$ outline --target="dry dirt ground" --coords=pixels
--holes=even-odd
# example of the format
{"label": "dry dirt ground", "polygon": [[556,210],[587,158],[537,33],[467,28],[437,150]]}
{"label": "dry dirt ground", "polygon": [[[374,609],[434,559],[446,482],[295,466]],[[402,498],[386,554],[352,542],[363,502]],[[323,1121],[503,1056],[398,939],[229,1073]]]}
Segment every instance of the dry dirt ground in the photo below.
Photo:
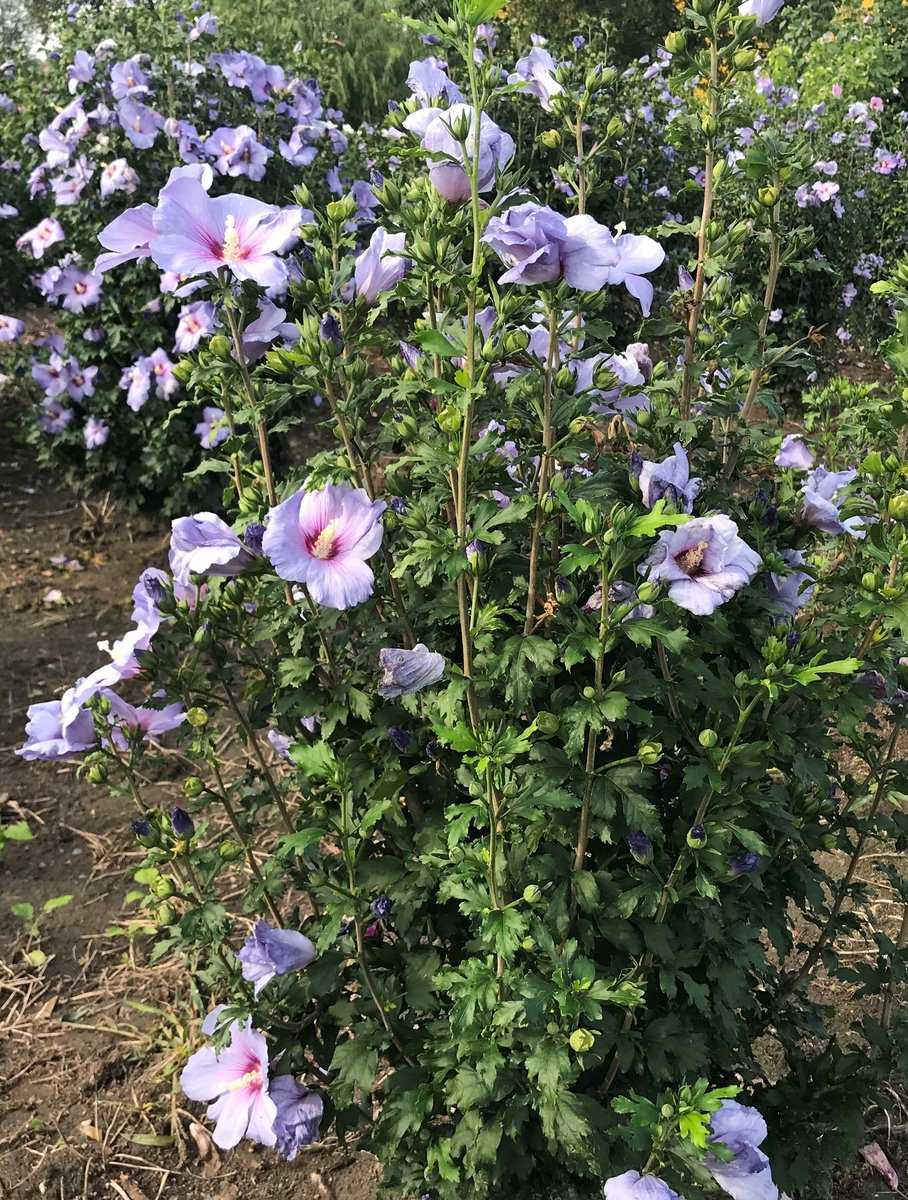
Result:
{"label": "dry dirt ground", "polygon": [[[373,1200],[378,1166],[368,1155],[348,1154],[330,1141],[309,1150],[292,1167],[278,1163],[273,1155],[248,1148],[202,1161],[207,1144],[200,1113],[186,1110],[174,1081],[197,1032],[185,975],[176,968],[148,968],[143,944],[125,936],[130,913],[124,902],[137,854],[129,829],[129,815],[103,791],[78,780],[71,768],[25,763],[11,753],[21,740],[24,710],[29,703],[54,696],[101,661],[97,641],[118,636],[128,627],[132,585],[143,566],[164,561],[167,531],[160,523],[100,504],[85,507],[35,469],[29,452],[14,445],[11,414],[0,418],[0,547],[0,822],[27,819],[35,834],[33,841],[9,845],[0,872],[0,1198],[63,1200],[252,1200],[292,1196],[297,1200]],[[839,1200],[897,1196],[862,1162],[842,1175]],[[38,911],[47,899],[73,896],[31,930],[10,912],[10,904],[28,902]],[[896,1167],[908,1165],[897,1140],[887,1140],[885,1118],[879,1112],[868,1117]],[[867,924],[895,920],[883,893]],[[905,1109],[894,1093],[892,1121],[905,1127]],[[63,553],[68,563],[56,566],[50,559]]]}

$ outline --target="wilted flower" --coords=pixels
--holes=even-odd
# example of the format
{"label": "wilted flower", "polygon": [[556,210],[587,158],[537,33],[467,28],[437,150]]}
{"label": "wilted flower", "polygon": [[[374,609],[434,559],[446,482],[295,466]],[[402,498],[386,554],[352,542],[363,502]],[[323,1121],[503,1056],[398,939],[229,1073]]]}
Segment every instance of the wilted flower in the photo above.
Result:
{"label": "wilted flower", "polygon": [[774,460],[775,465],[784,468],[792,468],[800,470],[808,470],[814,465],[814,455],[800,434],[788,434],[783,439],[779,450]]}
{"label": "wilted flower", "polygon": [[30,705],[27,710],[26,742],[14,752],[19,756],[30,761],[49,761],[70,757],[90,749],[97,743],[91,713],[80,709],[73,719],[66,721],[66,706],[74,691],[70,688],[62,699]]}
{"label": "wilted flower", "polygon": [[382,671],[382,677],[378,689],[379,695],[386,699],[391,699],[416,692],[435,683],[442,677],[445,667],[444,655],[431,651],[421,642],[411,649],[397,648],[382,648],[379,653],[379,660]]}
{"label": "wilted flower", "polygon": [[710,1143],[723,1145],[735,1155],[730,1161],[723,1161],[712,1154],[707,1155],[705,1164],[719,1186],[736,1200],[777,1200],[779,1192],[772,1179],[771,1167],[768,1158],[758,1147],[767,1137],[767,1126],[761,1115],[755,1108],[743,1105],[734,1100],[725,1100],[710,1119]]}
{"label": "wilted flower", "polygon": [[657,543],[641,569],[652,582],[667,583],[669,598],[677,605],[697,615],[709,615],[750,582],[762,562],[761,557],[738,536],[736,524],[727,516],[720,514],[714,516],[695,519],[673,530],[661,532]]}
{"label": "wilted flower", "polygon": [[702,487],[702,478],[690,478],[689,458],[681,443],[675,443],[672,455],[658,463],[643,461],[639,475],[641,497],[645,506],[650,509],[659,499],[666,499],[680,511],[690,513]]}
{"label": "wilted flower", "polygon": [[169,557],[170,566],[175,579],[188,585],[191,574],[233,576],[243,573],[256,559],[229,526],[214,513],[201,512],[191,516],[178,518],[173,521]]}
{"label": "wilted flower", "polygon": [[398,726],[390,726],[387,731],[387,736],[397,750],[403,753],[409,750],[413,743],[413,737],[408,731]]}
{"label": "wilted flower", "polygon": [[111,736],[116,745],[121,748],[125,748],[129,740],[134,737],[152,740],[180,726],[186,720],[186,714],[182,705],[176,702],[159,709],[146,706],[133,706],[111,691],[102,688],[101,692],[110,704],[109,719],[114,728]]}
{"label": "wilted flower", "polygon": [[861,540],[866,534],[861,516],[854,516],[841,521],[839,513],[842,502],[841,491],[857,477],[857,471],[853,469],[837,472],[830,471],[820,465],[811,471],[802,487],[803,501],[803,519],[808,525],[827,533],[836,535],[844,532]]}
{"label": "wilted flower", "polygon": [[508,84],[521,84],[521,90],[537,97],[545,111],[552,111],[551,98],[564,92],[564,88],[555,77],[556,64],[549,52],[539,46],[534,46],[528,54],[518,60],[513,73],[508,76]]}
{"label": "wilted flower", "polygon": [[659,1178],[651,1175],[641,1176],[638,1171],[631,1170],[606,1181],[603,1190],[604,1200],[681,1200],[681,1197]]}
{"label": "wilted flower", "polygon": [[[800,608],[810,600],[814,590],[812,576],[802,571],[794,570],[784,575],[770,571],[767,576],[767,585],[770,595],[770,604],[783,617],[793,617]],[[792,567],[797,567],[806,563],[803,553],[796,549],[787,549],[782,552],[783,560]]]}
{"label": "wilted flower", "polygon": [[321,1095],[306,1088],[289,1075],[281,1075],[272,1080],[269,1093],[277,1108],[277,1115],[274,1123],[275,1149],[286,1161],[294,1161],[300,1150],[318,1138],[324,1107]]}
{"label": "wilted flower", "polygon": [[364,299],[366,303],[372,304],[382,293],[393,289],[406,273],[410,266],[410,260],[402,255],[405,245],[405,233],[390,234],[380,226],[372,234],[369,245],[355,260],[354,280],[356,295]]}
{"label": "wilted flower", "polygon": [[410,92],[416,96],[422,105],[429,106],[434,100],[445,99],[448,104],[459,103],[462,99],[461,91],[434,59],[411,62],[406,82]]}
{"label": "wilted flower", "polygon": [[760,857],[757,853],[749,851],[743,851],[729,858],[729,871],[732,877],[737,877],[747,874],[751,874],[758,868],[760,861]]}
{"label": "wilted flower", "polygon": [[[470,197],[470,183],[467,171],[475,152],[474,113],[471,105],[455,104],[447,109],[427,107],[418,110],[404,119],[404,127],[419,136],[425,149],[445,159],[433,158],[429,170],[429,180],[443,198],[452,203],[461,203]],[[478,154],[478,191],[487,192],[494,186],[498,173],[507,166],[514,154],[515,144],[510,135],[499,128],[486,113],[481,113]],[[466,159],[460,142],[453,131],[465,131]]]}
{"label": "wilted flower", "polygon": [[23,333],[25,329],[24,322],[16,318],[6,315],[0,314],[0,342],[12,342],[17,340]]}
{"label": "wilted flower", "polygon": [[262,548],[281,578],[306,584],[314,599],[327,607],[345,609],[363,602],[372,594],[375,579],[367,562],[380,548],[383,531],[380,517],[386,506],[383,501],[371,501],[364,489],[353,489],[343,485],[328,485],[320,491],[310,492],[301,489],[270,511]]}
{"label": "wilted flower", "polygon": [[171,825],[175,834],[180,838],[188,839],[192,838],[195,832],[195,828],[193,820],[186,811],[180,807],[176,806],[171,811],[170,815]]}
{"label": "wilted flower", "polygon": [[259,920],[255,924],[246,942],[239,952],[238,957],[242,965],[243,978],[254,984],[254,993],[256,997],[270,981],[277,976],[301,970],[310,964],[316,956],[315,946],[303,933],[294,930],[274,929],[264,921]]}
{"label": "wilted flower", "polygon": [[234,1022],[230,1028],[230,1046],[219,1052],[210,1047],[205,1047],[191,1056],[180,1077],[181,1088],[191,1100],[211,1100],[207,1113],[209,1119],[216,1121],[213,1137],[214,1143],[223,1149],[231,1149],[245,1136],[263,1145],[274,1146],[276,1141],[274,1127],[278,1109],[269,1092],[267,1044],[263,1035],[251,1027],[251,1020],[244,1025]]}

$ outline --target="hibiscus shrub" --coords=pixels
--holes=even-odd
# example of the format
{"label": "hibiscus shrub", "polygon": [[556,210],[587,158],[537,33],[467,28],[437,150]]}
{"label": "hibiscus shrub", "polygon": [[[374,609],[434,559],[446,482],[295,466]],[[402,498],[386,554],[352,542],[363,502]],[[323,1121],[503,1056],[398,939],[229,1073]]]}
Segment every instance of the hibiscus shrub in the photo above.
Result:
{"label": "hibiscus shrub", "polygon": [[[391,114],[398,156],[418,169],[376,189],[379,224],[365,245],[352,225],[356,195],[262,217],[242,195],[211,199],[195,177],[169,182],[143,228],[156,265],[192,278],[224,331],[178,369],[195,403],[231,398],[229,433],[208,459],[225,482],[221,509],[174,520],[168,572],[149,568],[135,587],[134,626],[99,669],[29,715],[25,758],[81,757],[88,779],[113,786],[137,811],[141,927],[156,932],[153,956],[183,955],[208,1014],[180,1080],[189,1099],[205,1102],[221,1148],[249,1137],[290,1159],[325,1131],[379,1153],[393,1196],[511,1196],[517,1186],[561,1195],[604,1179],[607,1200],[668,1200],[726,1193],[740,1200],[821,1195],[837,1156],[854,1150],[864,1107],[890,1069],[902,1036],[895,1003],[905,950],[878,932],[876,962],[840,958],[840,938],[858,928],[859,860],[869,840],[905,837],[905,819],[890,803],[907,785],[902,746],[907,504],[903,401],[891,396],[856,464],[851,445],[788,430],[774,383],[778,369],[808,366],[804,351],[767,334],[775,280],[806,248],[779,220],[784,196],[797,185],[798,146],[758,137],[737,174],[716,169],[736,77],[779,0],[695,1],[671,70],[707,80],[683,118],[703,138],[703,207],[687,249],[685,294],[651,311],[665,256],[658,238],[603,226],[585,211],[605,144],[586,118],[604,74],[585,65],[562,69],[552,106],[574,185],[559,212],[520,189],[522,145],[488,115],[524,86],[554,91],[544,69],[505,83],[476,42],[496,2],[457,0],[454,15],[416,28],[448,57],[456,81],[430,60],[405,111]],[[301,219],[305,248],[285,299],[300,336],[253,363],[248,348],[262,290],[284,274],[286,232]],[[312,393],[321,395],[331,446],[285,471],[271,460],[272,438]],[[181,739],[185,800],[169,813],[148,792],[164,735]],[[809,987],[817,970],[864,997],[864,1015],[851,1030]],[[763,256],[765,304],[738,305],[732,271],[745,243]],[[904,322],[889,347],[897,369],[908,363]],[[848,863],[832,877],[817,853],[833,849]],[[227,769],[223,738],[233,737],[243,769]],[[901,274],[890,282],[894,304],[907,294]]]}

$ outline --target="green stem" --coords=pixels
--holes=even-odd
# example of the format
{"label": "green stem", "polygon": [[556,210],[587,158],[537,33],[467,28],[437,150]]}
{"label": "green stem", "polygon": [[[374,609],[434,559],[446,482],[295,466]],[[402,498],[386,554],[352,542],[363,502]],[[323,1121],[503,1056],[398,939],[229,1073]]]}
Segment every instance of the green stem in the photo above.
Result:
{"label": "green stem", "polygon": [[540,461],[535,513],[530,546],[528,588],[523,636],[528,636],[532,630],[535,622],[540,548],[544,518],[544,507],[548,492],[550,465],[554,440],[553,413],[553,377],[558,358],[558,313],[553,304],[548,312],[548,330],[549,342],[543,379],[543,415],[542,419],[543,451]]}
{"label": "green stem", "polygon": [[[587,734],[585,770],[585,781],[577,840],[572,870],[578,871],[583,868],[589,840],[592,794],[595,781],[596,755],[600,731],[591,726]],[[608,581],[606,565],[604,560],[600,567],[600,604],[598,645],[595,666],[595,688],[597,701],[601,699],[604,673],[605,645],[609,616]]]}

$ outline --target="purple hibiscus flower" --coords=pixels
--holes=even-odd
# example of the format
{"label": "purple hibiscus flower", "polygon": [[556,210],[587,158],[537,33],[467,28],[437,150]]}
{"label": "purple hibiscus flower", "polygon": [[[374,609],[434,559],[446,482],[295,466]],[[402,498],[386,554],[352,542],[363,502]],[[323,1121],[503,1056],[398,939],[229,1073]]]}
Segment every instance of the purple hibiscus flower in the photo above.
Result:
{"label": "purple hibiscus flower", "polygon": [[267,162],[273,153],[257,140],[253,129],[247,125],[241,125],[234,128],[228,127],[220,127],[203,143],[205,151],[216,160],[215,166],[218,173],[232,177],[245,176],[256,182],[264,178]]}
{"label": "purple hibiscus flower", "polygon": [[862,539],[867,535],[862,518],[856,515],[842,521],[839,514],[843,502],[842,491],[858,476],[855,469],[838,472],[830,471],[818,464],[809,474],[802,488],[803,502],[802,516],[806,524],[823,532],[835,535],[846,533],[855,538]]}
{"label": "purple hibiscus flower", "polygon": [[259,316],[244,329],[242,339],[244,352],[248,361],[254,361],[262,356],[273,342],[279,338],[284,345],[295,345],[299,338],[299,330],[294,321],[286,322],[286,310],[275,305],[271,301],[261,300],[259,306]]}
{"label": "purple hibiscus flower", "polygon": [[667,499],[680,511],[692,513],[694,501],[702,489],[702,478],[690,478],[689,458],[681,443],[675,443],[673,455],[657,463],[644,460],[639,475],[641,497],[645,506],[651,509],[659,499]]}
{"label": "purple hibiscus flower", "polygon": [[122,100],[128,97],[147,94],[149,90],[150,78],[142,69],[136,56],[127,60],[116,63],[111,67],[110,74],[111,92],[115,100]]}
{"label": "purple hibiscus flower", "polygon": [[142,357],[130,366],[124,369],[120,379],[120,387],[127,389],[127,404],[133,412],[139,412],[148,400],[151,381],[151,375],[146,357]]}
{"label": "purple hibiscus flower", "polygon": [[174,349],[179,353],[187,353],[195,349],[203,338],[208,337],[219,324],[213,304],[207,301],[197,301],[182,307],[175,333]]}
{"label": "purple hibiscus flower", "polygon": [[379,295],[394,288],[410,268],[410,260],[401,254],[405,248],[405,233],[390,234],[380,226],[373,232],[369,245],[355,260],[354,280],[356,295],[369,304],[373,304]]}
{"label": "purple hibiscus flower", "polygon": [[213,575],[230,577],[240,574],[255,562],[256,557],[225,522],[218,515],[208,512],[201,512],[194,515],[177,518],[173,521],[169,557],[170,566],[175,580],[188,585],[191,575]]}
{"label": "purple hibiscus flower", "polygon": [[784,468],[792,468],[798,470],[810,470],[816,458],[800,434],[788,434],[783,437],[780,448],[774,460],[775,465]]}
{"label": "purple hibiscus flower", "polygon": [[652,304],[653,286],[644,276],[659,267],[664,260],[665,251],[650,237],[625,234],[616,237],[606,228],[587,215],[578,215],[565,219],[549,208],[531,202],[507,209],[503,217],[492,217],[482,239],[492,247],[509,269],[500,277],[499,282],[534,284],[565,279],[571,286],[583,291],[599,291],[605,284],[622,285],[640,302],[644,315],[648,315]]}
{"label": "purple hibiscus flower", "polygon": [[406,82],[408,88],[424,107],[432,106],[434,101],[442,99],[449,105],[460,103],[462,99],[462,94],[459,88],[438,64],[436,59],[429,59],[411,62]]}
{"label": "purple hibiscus flower", "polygon": [[73,756],[91,749],[97,743],[91,714],[80,709],[77,715],[68,724],[63,720],[67,702],[74,689],[69,689],[62,699],[30,705],[27,710],[26,742],[14,752],[19,756],[30,761],[50,761]]}
{"label": "purple hibiscus flower", "polygon": [[[767,583],[772,608],[783,617],[793,617],[802,606],[808,603],[812,596],[814,589],[812,576],[803,571],[793,570],[784,574],[768,572]],[[791,567],[801,567],[806,561],[802,552],[796,549],[787,549],[782,552],[782,559]]]}
{"label": "purple hibiscus flower", "polygon": [[202,410],[202,421],[196,425],[194,431],[198,438],[202,447],[206,449],[214,449],[231,435],[225,411],[215,406],[205,406]]}
{"label": "purple hibiscus flower", "polygon": [[783,6],[785,0],[745,0],[739,5],[738,12],[740,16],[751,16],[755,18],[757,26],[761,27],[771,22]]}
{"label": "purple hibiscus flower", "polygon": [[321,1095],[304,1087],[290,1075],[280,1075],[271,1082],[270,1095],[277,1107],[277,1115],[273,1127],[276,1139],[275,1146],[278,1153],[287,1161],[294,1161],[301,1149],[312,1143],[318,1138],[324,1107]]}
{"label": "purple hibiscus flower", "polygon": [[514,72],[507,77],[508,84],[520,85],[520,90],[537,97],[543,109],[548,112],[552,111],[552,98],[565,90],[555,77],[556,63],[548,51],[539,46],[534,46],[527,55],[516,61]]}
{"label": "purple hibiscus flower", "polygon": [[711,1154],[706,1157],[706,1165],[718,1185],[736,1200],[778,1200],[779,1192],[772,1179],[771,1167],[768,1158],[759,1148],[767,1136],[767,1126],[761,1115],[755,1108],[743,1105],[734,1100],[724,1100],[718,1110],[712,1115],[710,1123],[710,1143],[722,1145],[735,1156],[729,1161],[723,1161]]}
{"label": "purple hibiscus flower", "polygon": [[[474,115],[471,107],[464,104],[455,104],[448,109],[423,108],[405,118],[404,127],[420,137],[423,147],[434,155],[446,157],[432,160],[429,170],[429,180],[442,197],[452,203],[462,203],[470,197],[470,184],[467,169],[475,152]],[[510,135],[500,129],[484,112],[480,121],[478,156],[478,191],[485,192],[492,190],[499,172],[505,168],[515,153],[515,144]],[[452,131],[462,126],[465,130],[466,158],[462,146]]]}
{"label": "purple hibiscus flower", "polygon": [[174,373],[174,364],[163,348],[159,347],[143,360],[151,378],[155,385],[156,394],[160,399],[169,397],[179,390],[180,384]]}
{"label": "purple hibiscus flower", "polygon": [[315,946],[303,933],[293,930],[275,929],[260,919],[254,925],[250,934],[238,955],[242,968],[243,978],[254,984],[254,995],[257,996],[274,977],[302,970],[312,962],[316,956]]}
{"label": "purple hibiscus flower", "polygon": [[287,276],[285,264],[277,257],[299,225],[301,209],[295,208],[281,209],[241,195],[227,195],[212,199],[198,180],[184,177],[165,187],[153,218],[156,235],[150,243],[150,255],[160,268],[188,276],[218,272],[226,267],[237,280],[251,280],[266,288],[284,286]]}
{"label": "purple hibiscus flower", "polygon": [[62,307],[76,314],[82,313],[85,309],[98,303],[101,296],[102,279],[97,275],[73,267],[66,267],[58,283],[57,296],[61,299]]}
{"label": "purple hibiscus flower", "polygon": [[112,737],[115,743],[123,750],[127,747],[130,740],[139,738],[153,740],[183,724],[187,716],[182,704],[174,703],[159,709],[145,706],[133,706],[112,691],[101,689],[101,693],[106,697],[110,704],[109,719],[114,727]]}
{"label": "purple hibiscus flower", "polygon": [[630,1170],[605,1182],[603,1192],[604,1200],[681,1200],[680,1196],[658,1177],[650,1175],[641,1176],[638,1171]]}
{"label": "purple hibiscus flower", "polygon": [[[208,1117],[216,1122],[212,1140],[222,1149],[229,1149],[237,1145],[244,1136],[268,1147],[276,1143],[274,1127],[277,1116],[277,1106],[269,1094],[268,1059],[267,1043],[263,1035],[252,1027],[248,1019],[244,1026],[235,1021],[230,1027],[230,1046],[219,1052],[208,1045],[190,1057],[180,1077],[181,1088],[191,1100],[212,1101],[207,1110]],[[214,1032],[209,1019],[203,1027],[204,1032]]]}
{"label": "purple hibiscus flower", "polygon": [[412,694],[439,681],[444,673],[446,663],[443,655],[431,651],[420,642],[411,649],[395,648],[382,648],[379,653],[379,660],[382,676],[378,689],[379,695],[386,699]]}
{"label": "purple hibiscus flower", "polygon": [[55,218],[45,217],[33,228],[16,240],[16,249],[21,250],[27,246],[35,259],[41,259],[48,248],[54,244],[65,240],[65,233],[60,223]]}
{"label": "purple hibiscus flower", "polygon": [[709,615],[750,582],[762,562],[761,557],[739,537],[736,524],[727,516],[719,514],[713,516],[695,519],[673,530],[661,532],[657,543],[641,568],[650,581],[667,583],[669,598],[677,605],[696,615]]}
{"label": "purple hibiscus flower", "polygon": [[68,89],[73,95],[78,91],[80,84],[91,82],[94,75],[95,60],[93,56],[83,49],[79,49],[75,53],[73,62],[68,70]]}
{"label": "purple hibiscus flower", "polygon": [[81,367],[76,357],[70,357],[68,365],[67,392],[70,398],[79,402],[94,395],[95,390],[94,381],[98,371],[98,366]]}
{"label": "purple hibiscus flower", "polygon": [[160,114],[145,104],[132,99],[124,99],[117,104],[117,119],[131,143],[138,149],[148,149],[152,147],[163,124],[163,119]]}
{"label": "purple hibiscus flower", "polygon": [[100,180],[100,195],[105,199],[116,192],[122,191],[129,195],[136,191],[139,183],[139,178],[136,172],[127,162],[126,158],[117,158],[106,164],[102,170]]}
{"label": "purple hibiscus flower", "polygon": [[383,534],[381,516],[386,506],[383,501],[371,501],[365,491],[341,485],[328,485],[320,491],[311,492],[301,489],[270,511],[262,548],[281,578],[306,584],[314,599],[326,607],[345,609],[363,602],[371,596],[374,584],[373,573],[367,562],[379,549]]}
{"label": "purple hibiscus flower", "polygon": [[21,337],[25,330],[25,323],[18,319],[8,315],[0,314],[0,342],[12,342],[17,340]]}
{"label": "purple hibiscus flower", "polygon": [[83,429],[83,436],[85,445],[88,450],[96,449],[102,446],[107,442],[109,434],[109,427],[102,419],[89,415]]}

